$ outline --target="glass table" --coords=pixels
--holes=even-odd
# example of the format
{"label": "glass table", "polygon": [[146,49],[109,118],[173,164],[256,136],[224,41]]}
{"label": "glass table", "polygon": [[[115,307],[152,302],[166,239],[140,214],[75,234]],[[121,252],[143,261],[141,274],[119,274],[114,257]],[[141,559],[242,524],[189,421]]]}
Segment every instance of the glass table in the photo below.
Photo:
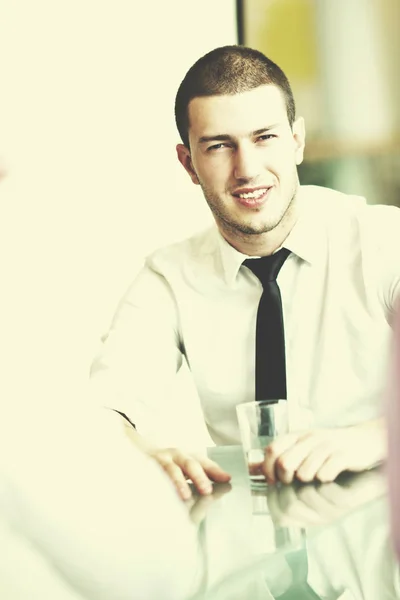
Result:
{"label": "glass table", "polygon": [[[100,417],[93,428],[94,415],[77,419],[74,411],[63,415],[62,427],[48,427],[50,408],[46,419],[4,421],[0,437],[0,598],[6,600],[43,600],[243,600],[294,599],[387,600],[400,598],[399,570],[390,541],[385,474],[378,470],[343,476],[332,484],[296,484],[251,490],[241,447],[214,447],[208,454],[233,476],[230,485],[215,485],[212,496],[202,497],[195,493],[185,507],[178,498],[172,485],[153,462],[138,451],[134,452],[128,439],[121,438],[119,424],[112,430],[108,417]],[[59,419],[60,409],[56,404],[53,413]]]}
{"label": "glass table", "polygon": [[386,480],[384,471],[377,469],[358,474],[343,474],[335,482],[327,484],[299,484],[271,486],[264,489],[251,489],[241,447],[216,447],[208,450],[208,454],[233,476],[229,485],[216,484],[212,497],[199,497],[195,492],[189,506],[192,520],[198,524],[202,569],[202,579],[193,600],[209,600],[308,599],[373,600],[400,599],[399,566],[392,547],[389,528]]}

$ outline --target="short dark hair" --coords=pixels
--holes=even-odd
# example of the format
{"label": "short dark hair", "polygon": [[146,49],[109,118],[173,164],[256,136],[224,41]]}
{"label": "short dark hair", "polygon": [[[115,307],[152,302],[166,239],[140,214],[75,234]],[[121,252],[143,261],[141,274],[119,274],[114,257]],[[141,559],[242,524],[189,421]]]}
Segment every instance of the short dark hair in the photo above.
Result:
{"label": "short dark hair", "polygon": [[259,51],[245,46],[232,45],[217,48],[207,53],[194,63],[185,76],[178,89],[175,102],[175,120],[182,141],[189,149],[189,138],[188,131],[190,126],[188,112],[188,107],[191,100],[197,97],[220,95],[232,95],[251,90],[262,85],[269,84],[277,86],[281,91],[285,100],[288,120],[291,127],[295,119],[295,103],[290,84],[286,76],[279,66]]}

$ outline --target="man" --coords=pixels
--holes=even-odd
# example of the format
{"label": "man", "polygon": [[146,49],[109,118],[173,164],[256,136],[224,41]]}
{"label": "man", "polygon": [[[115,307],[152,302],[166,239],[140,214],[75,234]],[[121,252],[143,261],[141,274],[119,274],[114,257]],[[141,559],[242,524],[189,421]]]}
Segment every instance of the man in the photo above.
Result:
{"label": "man", "polygon": [[[198,60],[189,70],[179,88],[175,104],[176,122],[182,141],[177,147],[177,157],[195,185],[199,185],[213,214],[217,227],[152,254],[118,309],[103,348],[92,369],[93,383],[106,405],[137,425],[129,433],[169,474],[184,499],[191,495],[185,478],[191,478],[201,493],[211,493],[211,481],[227,481],[230,477],[214,463],[188,455],[176,449],[157,449],[146,441],[147,424],[163,412],[165,392],[185,356],[191,370],[211,437],[218,444],[240,443],[235,411],[237,403],[255,400],[256,322],[263,286],[251,268],[253,258],[270,256],[283,247],[286,259],[276,278],[282,300],[286,369],[285,382],[291,432],[267,447],[263,469],[268,481],[314,480],[331,481],[343,470],[362,471],[385,459],[385,427],[380,414],[380,401],[384,385],[392,309],[399,289],[400,261],[400,210],[390,206],[366,206],[364,199],[321,188],[300,186],[296,168],[303,160],[305,129],[302,117],[297,118],[290,84],[280,68],[258,51],[238,46],[219,47]],[[275,356],[270,350],[266,365]]]}

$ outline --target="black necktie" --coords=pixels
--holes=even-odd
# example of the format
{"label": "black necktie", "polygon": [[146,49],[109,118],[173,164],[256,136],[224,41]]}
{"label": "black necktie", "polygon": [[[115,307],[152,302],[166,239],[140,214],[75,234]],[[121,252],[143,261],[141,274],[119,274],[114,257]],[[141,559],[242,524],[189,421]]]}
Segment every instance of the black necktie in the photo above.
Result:
{"label": "black necktie", "polygon": [[256,332],[256,400],[275,400],[287,398],[286,379],[286,370],[284,328],[281,295],[276,279],[278,274],[290,251],[283,248],[275,254],[256,259],[246,259],[243,264],[251,270],[261,281],[263,288],[263,292],[258,306]]}

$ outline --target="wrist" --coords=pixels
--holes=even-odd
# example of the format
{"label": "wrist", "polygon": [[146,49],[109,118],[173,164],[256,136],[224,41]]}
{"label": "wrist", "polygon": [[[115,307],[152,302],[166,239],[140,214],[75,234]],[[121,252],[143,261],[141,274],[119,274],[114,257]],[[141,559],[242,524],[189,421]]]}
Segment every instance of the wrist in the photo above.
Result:
{"label": "wrist", "polygon": [[148,439],[144,437],[137,432],[136,428],[130,420],[123,414],[116,410],[112,409],[110,412],[115,415],[115,418],[118,419],[121,428],[125,436],[139,449],[144,453],[150,455],[157,450],[157,446]]}
{"label": "wrist", "polygon": [[356,430],[360,433],[362,444],[365,448],[367,452],[366,453],[369,459],[369,464],[367,468],[372,468],[384,462],[387,457],[387,448],[388,444],[387,435],[387,426],[384,418],[380,417],[354,426]]}

